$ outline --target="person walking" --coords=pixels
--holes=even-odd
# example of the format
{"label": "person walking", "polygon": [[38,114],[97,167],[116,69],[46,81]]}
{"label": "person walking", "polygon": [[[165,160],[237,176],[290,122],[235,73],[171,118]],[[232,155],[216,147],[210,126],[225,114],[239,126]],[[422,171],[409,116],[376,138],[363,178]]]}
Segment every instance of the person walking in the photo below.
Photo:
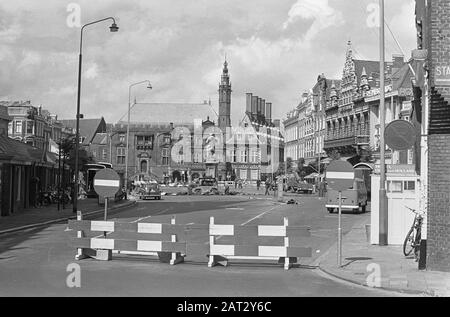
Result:
{"label": "person walking", "polygon": [[265,195],[270,195],[270,191],[271,183],[269,179],[266,179],[265,184],[266,192],[265,190]]}
{"label": "person walking", "polygon": [[260,189],[261,181],[259,178],[256,182],[258,192]]}

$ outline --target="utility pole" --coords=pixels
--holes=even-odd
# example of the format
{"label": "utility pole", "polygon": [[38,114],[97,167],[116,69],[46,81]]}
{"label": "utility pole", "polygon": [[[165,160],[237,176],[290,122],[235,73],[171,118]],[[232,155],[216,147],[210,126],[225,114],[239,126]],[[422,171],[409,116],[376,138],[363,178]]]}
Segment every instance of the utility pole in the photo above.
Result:
{"label": "utility pole", "polygon": [[385,104],[385,44],[384,9],[384,0],[380,0],[380,109],[380,178],[379,201],[379,245],[384,246],[388,244],[388,205],[386,193],[386,177],[385,154],[385,117],[386,113]]}

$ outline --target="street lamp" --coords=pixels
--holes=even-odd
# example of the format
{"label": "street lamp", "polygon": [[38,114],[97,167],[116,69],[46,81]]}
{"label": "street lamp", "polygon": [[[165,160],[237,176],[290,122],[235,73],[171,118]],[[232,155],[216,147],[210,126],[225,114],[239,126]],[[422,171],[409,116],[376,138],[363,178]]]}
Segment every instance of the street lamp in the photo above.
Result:
{"label": "street lamp", "polygon": [[145,83],[147,83],[147,89],[152,89],[152,86],[149,80],[143,80],[145,81],[138,82],[133,84],[129,86],[129,97],[128,110],[127,129],[126,148],[125,169],[125,186],[127,191],[128,189],[128,161],[129,155],[128,157],[129,151],[129,142],[130,124],[130,120],[131,100],[131,88],[134,86],[139,85]]}
{"label": "street lamp", "polygon": [[380,178],[379,201],[379,245],[384,246],[388,244],[388,200],[386,194],[386,177],[385,154],[385,148],[386,144],[384,135],[385,131],[385,118],[386,114],[385,105],[385,42],[384,31],[385,33],[384,23],[384,10],[385,12],[384,0],[380,0]]}
{"label": "street lamp", "polygon": [[81,29],[80,42],[79,60],[78,81],[77,107],[76,122],[76,127],[75,150],[75,178],[74,191],[73,208],[73,212],[76,213],[78,208],[77,209],[79,186],[79,168],[78,164],[79,158],[79,130],[80,108],[81,85],[82,67],[82,53],[83,37],[83,33],[84,29],[88,26],[108,20],[114,21],[110,27],[110,32],[118,32],[119,28],[116,23],[115,18],[109,17],[99,20],[83,25]]}

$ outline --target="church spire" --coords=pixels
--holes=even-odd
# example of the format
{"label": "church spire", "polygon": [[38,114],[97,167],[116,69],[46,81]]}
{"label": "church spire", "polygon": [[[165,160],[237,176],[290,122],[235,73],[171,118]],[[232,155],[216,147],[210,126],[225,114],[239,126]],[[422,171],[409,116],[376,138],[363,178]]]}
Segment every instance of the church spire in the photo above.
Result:
{"label": "church spire", "polygon": [[225,60],[223,66],[223,71],[221,77],[221,82],[219,86],[219,119],[218,117],[219,127],[225,131],[225,128],[231,126],[231,91],[232,93],[227,59],[225,54]]}

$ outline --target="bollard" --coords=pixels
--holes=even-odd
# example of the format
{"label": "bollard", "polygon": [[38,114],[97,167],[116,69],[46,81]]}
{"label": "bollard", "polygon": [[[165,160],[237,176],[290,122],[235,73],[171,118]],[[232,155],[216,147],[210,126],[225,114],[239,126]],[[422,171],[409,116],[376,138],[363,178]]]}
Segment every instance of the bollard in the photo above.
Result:
{"label": "bollard", "polygon": [[[87,257],[84,253],[82,248],[78,248],[77,251],[77,253],[75,257],[75,260],[81,260],[87,258]],[[77,211],[77,221],[82,221],[83,217],[82,218],[82,213],[81,211]],[[84,232],[82,231],[77,231],[77,238],[83,238],[84,236]]]}
{"label": "bollard", "polygon": [[[181,254],[181,253],[176,252],[172,252],[171,255],[170,265],[176,265],[176,264],[184,262],[184,258]],[[171,235],[171,242],[177,242],[177,236],[175,235]],[[176,223],[176,218],[174,215],[171,219],[171,224],[175,225]]]}

